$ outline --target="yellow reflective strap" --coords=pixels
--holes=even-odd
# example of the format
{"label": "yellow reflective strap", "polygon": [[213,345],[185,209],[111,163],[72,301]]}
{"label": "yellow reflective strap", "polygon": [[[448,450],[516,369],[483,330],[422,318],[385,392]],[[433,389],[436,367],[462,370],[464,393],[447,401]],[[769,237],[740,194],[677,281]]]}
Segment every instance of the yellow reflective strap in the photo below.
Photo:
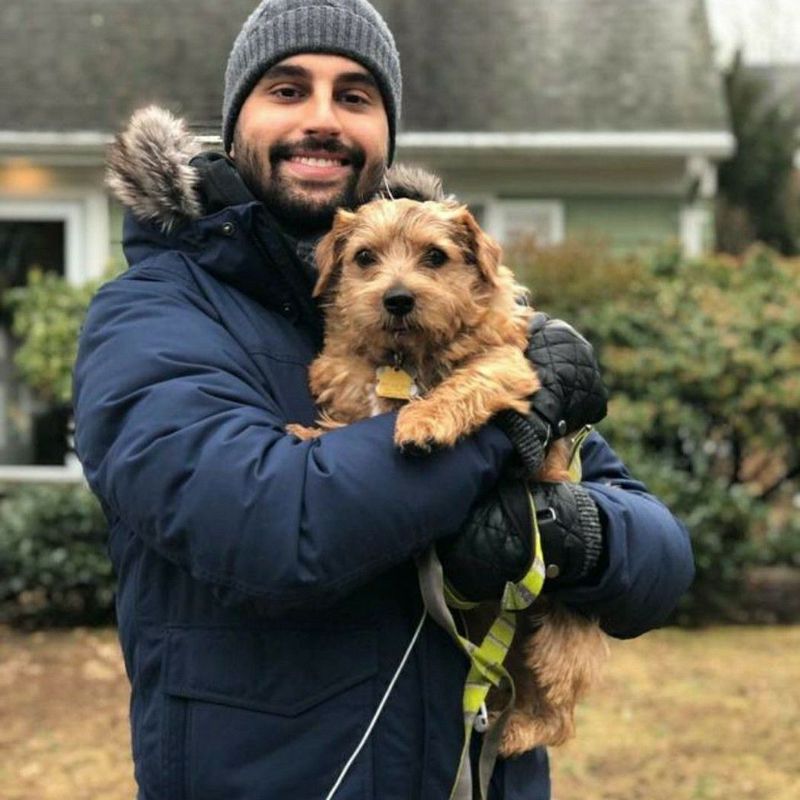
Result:
{"label": "yellow reflective strap", "polygon": [[[504,664],[514,638],[517,618],[515,614],[528,608],[541,593],[545,577],[545,569],[540,532],[533,500],[529,493],[533,531],[533,557],[531,565],[523,578],[515,583],[507,582],[501,604],[501,610],[479,646],[459,634],[449,608],[469,610],[480,604],[464,600],[444,579],[440,563],[434,549],[430,548],[418,561],[421,588],[426,607],[431,615],[451,636],[469,659],[470,665],[462,696],[462,708],[465,723],[464,741],[455,782],[448,800],[472,800],[472,787],[469,748],[475,720],[485,702],[492,686],[506,688],[510,699],[501,711],[498,719],[485,735],[481,755],[481,778],[476,796],[484,800],[488,789],[488,782],[496,760],[500,734],[499,728],[513,708],[515,693],[514,683]],[[588,427],[577,437],[572,459],[580,467],[579,452],[580,444],[589,432]]]}
{"label": "yellow reflective strap", "polygon": [[582,468],[580,452],[584,442],[592,430],[592,425],[586,425],[579,431],[573,439],[571,451],[568,466],[569,480],[575,483],[580,483],[582,478]]}
{"label": "yellow reflective strap", "polygon": [[512,643],[516,628],[516,618],[508,613],[500,615],[490,629],[487,635],[502,645],[507,653]]}
{"label": "yellow reflective strap", "polygon": [[488,694],[488,688],[485,682],[476,683],[469,680],[466,682],[463,698],[463,708],[465,715],[474,715],[478,713]]}
{"label": "yellow reflective strap", "polygon": [[533,557],[531,565],[523,578],[516,583],[507,583],[501,603],[503,610],[515,612],[522,611],[531,605],[541,592],[545,578],[545,567],[540,534],[536,512],[530,492],[528,496],[530,505],[533,528]]}
{"label": "yellow reflective strap", "polygon": [[460,610],[470,610],[476,608],[480,603],[468,601],[461,597],[445,579],[444,584],[444,592],[445,600],[448,606]]}

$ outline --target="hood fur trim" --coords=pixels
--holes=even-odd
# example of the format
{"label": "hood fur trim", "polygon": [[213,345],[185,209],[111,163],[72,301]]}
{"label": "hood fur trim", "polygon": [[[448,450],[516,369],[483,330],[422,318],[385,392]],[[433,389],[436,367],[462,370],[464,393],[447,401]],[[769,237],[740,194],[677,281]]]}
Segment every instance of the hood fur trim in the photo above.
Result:
{"label": "hood fur trim", "polygon": [[184,122],[165,110],[151,105],[134,113],[126,130],[116,137],[109,150],[106,177],[106,184],[118,199],[140,219],[156,222],[165,233],[181,223],[202,216],[203,210],[197,188],[199,177],[197,170],[189,165],[189,161],[201,151]]}
{"label": "hood fur trim", "polygon": [[422,202],[433,201],[445,203],[450,202],[456,202],[454,196],[444,194],[441,178],[421,168],[408,165],[399,164],[388,170],[384,187],[377,193],[377,197],[384,199],[400,199],[404,198]]}
{"label": "hood fur trim", "polygon": [[[118,135],[108,151],[106,184],[116,197],[139,219],[155,222],[166,234],[182,223],[202,216],[204,212],[198,186],[201,175],[189,163],[201,150],[185,123],[166,110],[155,106],[149,106],[134,113],[126,130]],[[375,196],[385,199],[409,199],[421,201],[455,202],[453,195],[445,195],[441,181],[438,177],[417,167],[396,165],[387,172],[385,184]]]}

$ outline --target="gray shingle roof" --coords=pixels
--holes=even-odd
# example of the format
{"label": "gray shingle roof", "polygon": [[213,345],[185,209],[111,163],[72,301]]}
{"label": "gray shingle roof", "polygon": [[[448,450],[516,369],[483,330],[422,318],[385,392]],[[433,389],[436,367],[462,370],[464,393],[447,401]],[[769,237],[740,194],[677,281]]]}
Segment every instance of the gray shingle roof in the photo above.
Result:
{"label": "gray shingle roof", "polygon": [[[548,131],[723,130],[727,128],[719,78],[714,69],[702,0],[378,0],[374,0],[394,31],[402,54],[406,87],[403,129],[410,131],[464,131],[493,132]],[[203,128],[218,130],[224,65],[234,36],[257,0],[0,0],[0,130],[47,131],[116,131],[134,108],[151,101],[163,103]]]}

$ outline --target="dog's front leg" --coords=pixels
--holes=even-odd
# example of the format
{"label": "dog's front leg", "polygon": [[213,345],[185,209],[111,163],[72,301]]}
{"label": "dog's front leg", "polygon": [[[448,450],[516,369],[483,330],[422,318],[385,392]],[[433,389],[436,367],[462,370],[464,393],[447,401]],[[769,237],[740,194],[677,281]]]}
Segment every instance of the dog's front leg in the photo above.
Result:
{"label": "dog's front leg", "polygon": [[491,349],[458,368],[423,398],[413,400],[399,412],[395,430],[394,443],[402,449],[427,450],[437,446],[453,446],[461,437],[471,434],[484,425],[499,411],[511,408],[525,414],[529,409],[530,397],[540,386],[533,369],[519,348],[509,345]]}

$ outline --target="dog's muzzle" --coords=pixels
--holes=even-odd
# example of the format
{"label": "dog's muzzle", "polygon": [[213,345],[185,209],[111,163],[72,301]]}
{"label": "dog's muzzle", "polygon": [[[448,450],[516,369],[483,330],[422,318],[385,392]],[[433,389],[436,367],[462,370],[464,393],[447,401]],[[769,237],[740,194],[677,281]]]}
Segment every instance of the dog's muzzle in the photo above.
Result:
{"label": "dog's muzzle", "polygon": [[383,304],[385,309],[394,316],[399,317],[403,317],[409,314],[415,308],[415,297],[410,291],[403,287],[393,287],[386,292],[383,297]]}

